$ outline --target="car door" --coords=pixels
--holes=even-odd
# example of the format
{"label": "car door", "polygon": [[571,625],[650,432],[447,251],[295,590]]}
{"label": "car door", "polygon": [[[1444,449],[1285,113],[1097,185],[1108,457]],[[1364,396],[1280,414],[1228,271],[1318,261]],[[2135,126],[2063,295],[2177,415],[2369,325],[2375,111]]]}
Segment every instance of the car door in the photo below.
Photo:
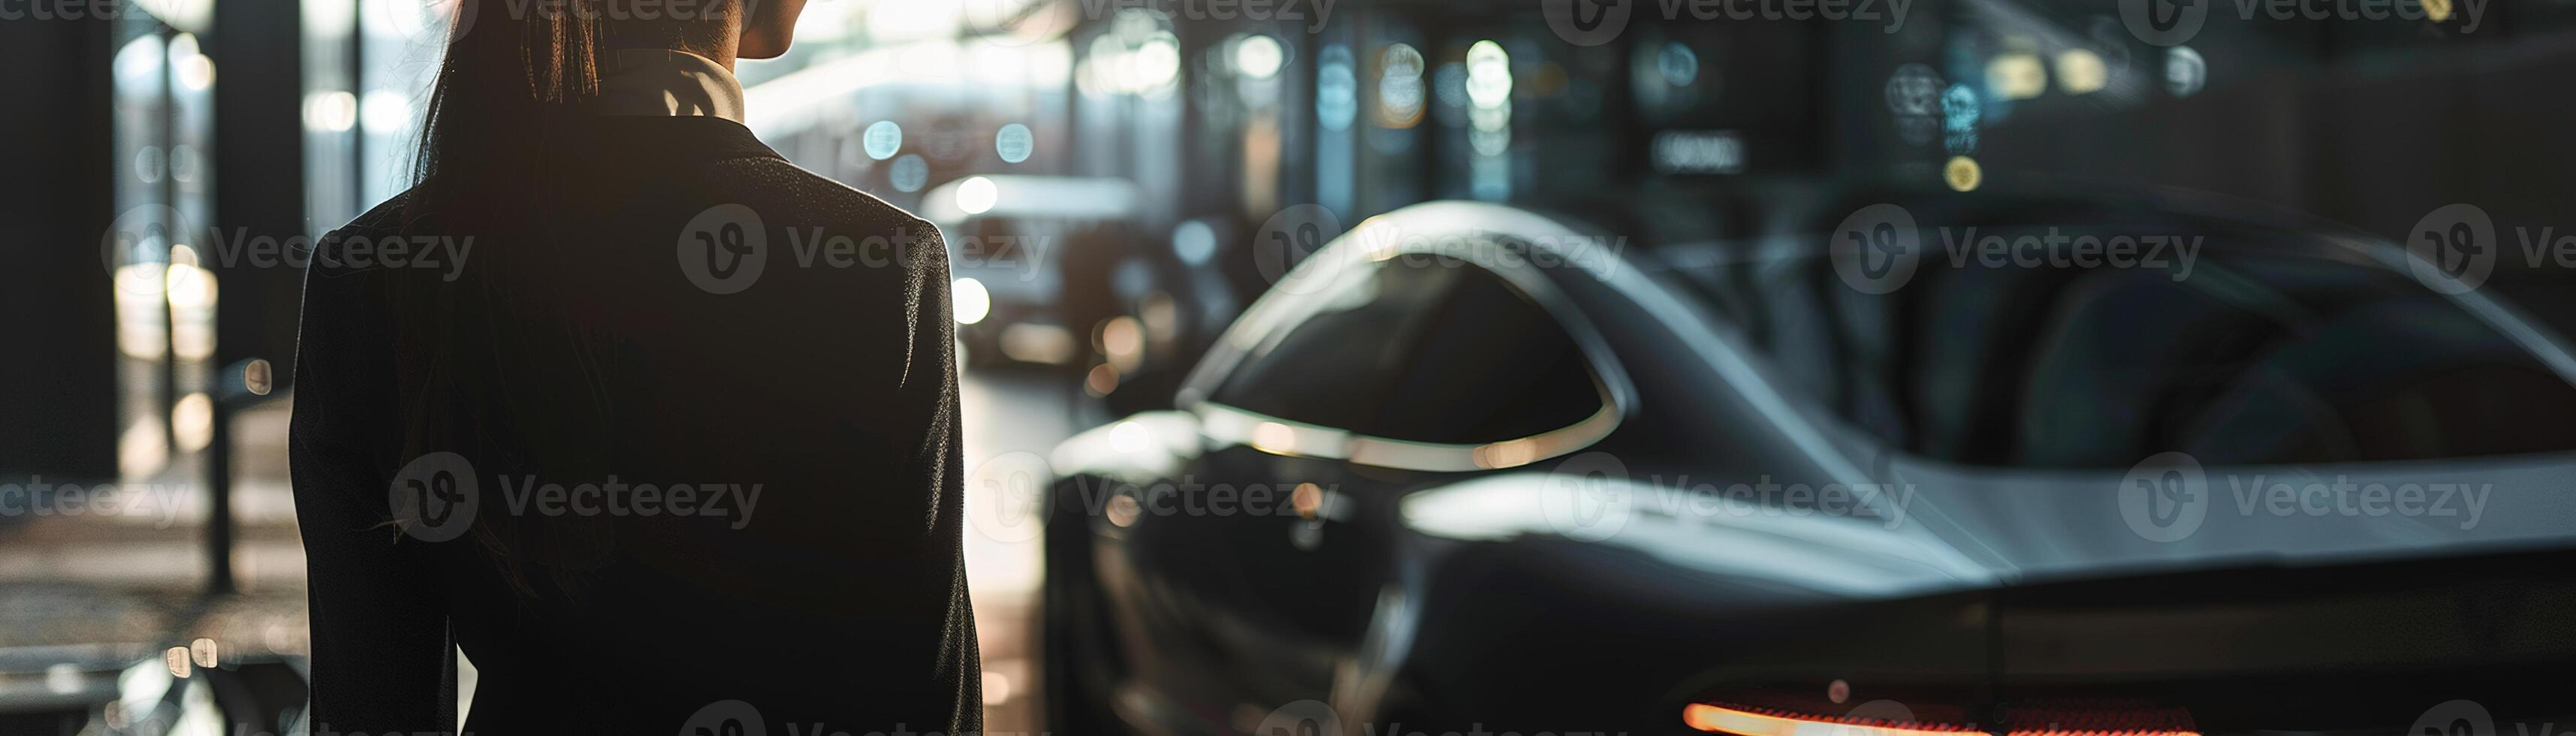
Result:
{"label": "car door", "polygon": [[1172,713],[1255,714],[1294,700],[1328,698],[1344,665],[1359,649],[1394,573],[1399,496],[1414,488],[1541,460],[1591,444],[1616,424],[1621,406],[1604,378],[1607,350],[1590,349],[1563,320],[1574,317],[1518,258],[1478,261],[1425,252],[1354,261],[1322,287],[1302,294],[1275,292],[1249,312],[1182,394],[1209,447],[1163,485],[1136,489],[1132,512],[1108,519],[1120,541],[1113,556],[1134,572],[1129,595],[1112,595],[1133,607],[1129,634],[1149,642],[1132,676]]}

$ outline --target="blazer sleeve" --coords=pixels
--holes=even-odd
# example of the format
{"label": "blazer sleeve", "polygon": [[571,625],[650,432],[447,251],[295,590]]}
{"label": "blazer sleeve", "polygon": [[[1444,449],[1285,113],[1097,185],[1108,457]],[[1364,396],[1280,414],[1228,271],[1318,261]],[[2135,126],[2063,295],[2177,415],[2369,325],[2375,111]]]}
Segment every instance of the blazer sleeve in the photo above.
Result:
{"label": "blazer sleeve", "polygon": [[935,680],[954,694],[947,734],[970,734],[983,732],[979,643],[963,563],[964,467],[950,278],[944,241],[934,225],[917,219],[907,227],[914,251],[923,259],[913,267],[908,308],[911,334],[901,390],[914,415],[930,419],[908,464],[909,487],[930,489],[935,498],[929,531],[933,539],[948,546],[948,605]]}
{"label": "blazer sleeve", "polygon": [[293,494],[306,553],[311,640],[311,722],[316,733],[452,733],[458,728],[453,673],[455,657],[441,579],[427,558],[426,542],[405,537],[393,526],[389,495],[395,410],[393,337],[377,275],[336,266],[317,256],[307,267],[294,376],[295,389],[289,439]]}

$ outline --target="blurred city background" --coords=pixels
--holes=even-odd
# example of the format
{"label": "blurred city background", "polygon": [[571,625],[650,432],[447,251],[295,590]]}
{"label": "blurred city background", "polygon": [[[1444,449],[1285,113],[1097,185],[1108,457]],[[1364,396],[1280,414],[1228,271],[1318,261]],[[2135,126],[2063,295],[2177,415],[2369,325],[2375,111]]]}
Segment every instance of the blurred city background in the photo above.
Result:
{"label": "blurred city background", "polygon": [[[1693,18],[1641,1],[1621,27],[1565,25],[1550,12],[1599,12],[1593,0],[1355,0],[1237,4],[1123,0],[812,0],[786,57],[741,63],[752,130],[796,164],[939,222],[951,239],[971,474],[968,562],[982,635],[990,730],[1042,729],[1032,615],[1043,565],[1011,495],[1037,482],[1009,476],[1079,431],[1172,403],[1199,354],[1295,260],[1365,219],[1425,201],[1469,200],[1548,210],[1596,223],[1635,248],[1822,230],[1874,196],[2107,192],[2223,203],[2400,242],[2436,207],[2468,201],[2508,228],[2563,220],[2576,180],[2565,79],[2576,64],[2576,1],[2464,4],[2407,21],[2238,17],[2227,3],[2186,44],[2149,43],[2109,0],[1927,0],[1883,6],[1877,19]],[[221,733],[207,707],[296,728],[295,662],[306,646],[303,568],[285,462],[300,271],[284,254],[400,191],[451,3],[416,0],[0,2],[0,108],[0,453],[0,480],[26,492],[0,498],[0,733],[53,733],[59,709],[100,714],[84,734],[164,717],[182,733]],[[2532,288],[2538,311],[2555,316],[2576,299]]]}

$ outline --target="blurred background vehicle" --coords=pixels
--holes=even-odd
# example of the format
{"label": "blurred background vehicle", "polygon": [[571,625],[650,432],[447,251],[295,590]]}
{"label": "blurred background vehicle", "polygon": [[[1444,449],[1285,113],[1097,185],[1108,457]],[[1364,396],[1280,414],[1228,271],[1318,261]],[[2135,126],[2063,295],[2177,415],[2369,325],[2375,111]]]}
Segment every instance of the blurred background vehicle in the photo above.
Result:
{"label": "blurred background vehicle", "polygon": [[1080,349],[1075,330],[1108,319],[1110,270],[1130,257],[1126,250],[1135,242],[1136,192],[1125,180],[997,176],[977,176],[933,188],[920,214],[938,226],[946,239],[952,276],[967,295],[958,297],[960,331],[973,355],[1028,362],[1067,365],[1101,356],[1097,350]]}
{"label": "blurred background vehicle", "polygon": [[[2129,697],[2222,730],[2385,731],[2460,697],[2514,720],[2553,704],[2527,690],[2570,652],[2530,622],[2566,595],[2551,507],[2516,506],[2572,447],[2564,334],[2576,304],[2558,248],[2576,178],[2560,81],[2576,63],[2576,3],[2235,3],[1973,0],[1816,4],[1433,0],[1243,3],[1119,0],[812,0],[788,57],[741,64],[754,132],[794,162],[940,223],[960,296],[972,570],[992,731],[1316,729],[1312,700],[1342,724],[1443,731],[1452,715],[1587,731],[1783,728],[1783,714],[1942,727],[2006,691],[2051,701]],[[452,0],[137,0],[0,5],[1,87],[24,113],[0,119],[0,346],[0,571],[0,733],[298,732],[307,615],[283,446],[301,269],[286,253],[398,192]],[[1914,486],[1941,515],[1907,538],[1768,516],[1682,532],[1641,511],[1615,534],[1497,526],[1551,486],[1598,452],[1633,480],[1687,474],[1720,486],[1815,473]],[[2248,518],[2227,480],[2417,474],[2498,486],[2474,530]],[[1621,270],[1608,282],[1562,267],[1388,271],[1391,301],[1332,303],[1298,269],[1336,239],[1370,255],[1545,222]],[[2190,271],[1983,264],[1956,239],[2087,234],[2207,238]],[[2173,451],[2201,465],[2211,517],[2195,534],[2151,548],[2116,507],[2068,505]],[[1166,517],[1049,492],[1174,475],[1193,483],[1286,485],[1286,514]],[[1254,301],[1380,335],[1264,342]],[[1878,228],[1845,229],[1878,204],[1902,208],[1919,240],[1900,278]],[[1289,421],[1210,425],[1208,405]],[[1909,719],[1852,709],[1884,698],[1912,707]],[[1374,395],[1340,389],[1336,376],[1387,381]],[[2462,291],[2458,255],[2489,270]],[[1371,444],[1309,429],[1369,427]]]}

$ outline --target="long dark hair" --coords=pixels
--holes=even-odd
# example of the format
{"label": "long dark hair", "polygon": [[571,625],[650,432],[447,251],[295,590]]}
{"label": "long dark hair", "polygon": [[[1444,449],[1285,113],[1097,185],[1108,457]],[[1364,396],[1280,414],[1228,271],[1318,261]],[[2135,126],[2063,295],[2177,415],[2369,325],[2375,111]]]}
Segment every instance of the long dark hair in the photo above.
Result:
{"label": "long dark hair", "polygon": [[553,247],[579,235],[560,215],[595,203],[589,159],[581,153],[612,47],[622,44],[700,49],[731,29],[704,23],[625,23],[611,0],[457,0],[456,17],[428,104],[402,219],[406,233],[476,239],[470,258],[453,283],[406,273],[392,287],[404,461],[432,452],[458,452],[473,465],[484,488],[471,532],[476,546],[511,586],[531,597],[577,594],[585,573],[604,564],[616,548],[613,527],[603,520],[576,517],[534,518],[510,513],[493,481],[498,474],[528,472],[569,481],[606,476],[612,455],[612,397],[595,379],[607,346],[557,279],[579,271],[570,248]]}

